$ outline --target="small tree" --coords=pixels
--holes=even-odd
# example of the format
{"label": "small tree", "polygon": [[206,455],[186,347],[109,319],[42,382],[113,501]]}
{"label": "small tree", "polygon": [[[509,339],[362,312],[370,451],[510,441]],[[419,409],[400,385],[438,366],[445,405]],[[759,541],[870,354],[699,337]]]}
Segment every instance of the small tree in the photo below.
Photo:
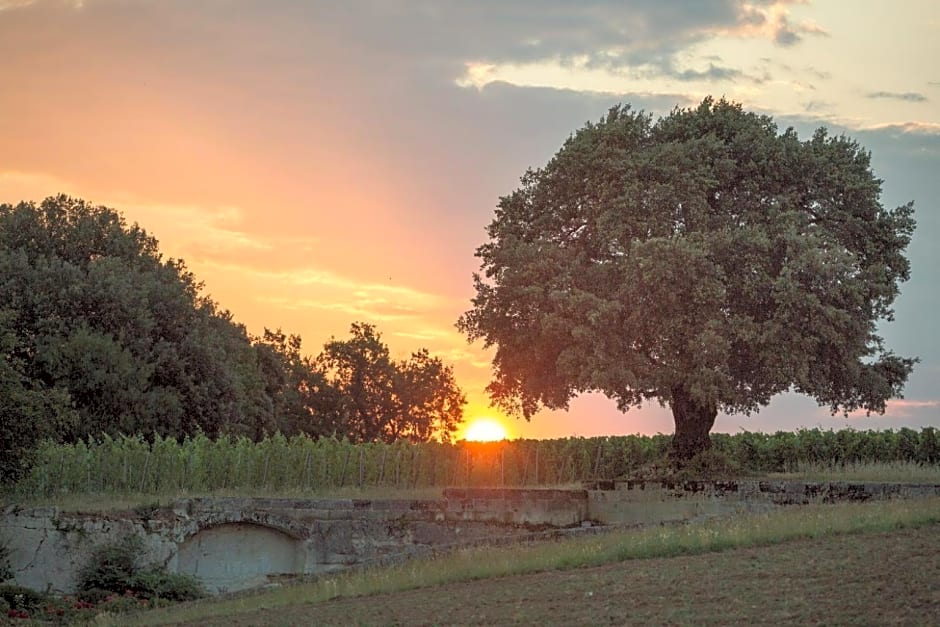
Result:
{"label": "small tree", "polygon": [[437,437],[447,440],[462,420],[466,398],[454,380],[452,368],[423,349],[413,354],[409,360],[400,362],[391,359],[388,348],[373,325],[353,322],[350,329],[351,338],[347,340],[331,339],[315,362],[326,375],[329,387],[337,396],[334,402],[341,417],[336,423],[344,425],[342,433],[355,442],[379,441],[392,442],[403,438],[416,442],[427,441]]}
{"label": "small tree", "polygon": [[463,418],[463,407],[466,403],[466,397],[456,383],[452,367],[444,364],[440,358],[432,357],[425,348],[413,353],[408,361],[396,362],[395,391],[399,409],[397,418],[387,428],[387,439],[391,441],[404,437],[414,442],[428,441],[437,436],[446,441],[454,434]]}
{"label": "small tree", "polygon": [[616,400],[622,411],[652,398],[671,407],[675,422],[674,455],[685,460],[710,446],[709,434],[718,411],[752,413],[768,403],[775,394],[791,389],[810,395],[834,411],[884,412],[886,399],[899,395],[916,359],[901,358],[886,350],[875,329],[878,319],[890,319],[899,283],[909,278],[909,263],[903,254],[915,227],[912,203],[886,211],[879,202],[881,183],[871,171],[869,154],[847,137],[830,137],[823,128],[803,142],[791,128],[780,134],[770,117],[744,112],[738,104],[707,99],[695,109],[677,109],[659,121],[622,105],[575,133],[544,168],[525,172],[521,187],[500,200],[485,243],[477,251],[485,277],[475,275],[474,307],[460,318],[457,326],[472,339],[495,347],[494,378],[488,389],[496,405],[529,418],[542,407],[563,408],[580,392],[599,391]]}

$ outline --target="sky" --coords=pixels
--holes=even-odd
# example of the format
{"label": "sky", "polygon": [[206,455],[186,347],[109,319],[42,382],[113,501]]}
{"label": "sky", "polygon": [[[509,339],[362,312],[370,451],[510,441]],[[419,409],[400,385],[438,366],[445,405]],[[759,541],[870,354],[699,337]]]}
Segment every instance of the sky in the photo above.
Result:
{"label": "sky", "polygon": [[[351,0],[344,2],[285,0],[0,0],[0,202],[19,202],[65,193],[117,209],[158,238],[164,255],[184,259],[212,297],[257,335],[267,326],[302,335],[305,352],[316,355],[330,337],[345,338],[353,321],[374,323],[397,358],[424,346],[451,365],[468,397],[467,417],[501,416],[487,404],[491,354],[465,340],[453,323],[469,307],[478,248],[499,198],[513,191],[526,168],[544,166],[571,133],[620,102],[659,115],[696,104],[707,95],[728,97],[808,137],[819,125],[852,136],[870,151],[886,208],[914,200],[918,228],[908,251],[913,273],[896,302],[896,320],[879,326],[890,348],[900,355],[921,357],[902,398],[890,402],[885,416],[832,416],[810,398],[784,393],[756,415],[720,415],[714,431],[772,431],[814,427],[871,429],[940,426],[940,246],[940,20],[940,5],[932,0],[747,0],[581,0]],[[541,412],[530,421],[505,419],[511,436],[536,438],[673,432],[672,414],[655,403],[623,414],[601,395],[586,395],[574,401],[569,412]]]}

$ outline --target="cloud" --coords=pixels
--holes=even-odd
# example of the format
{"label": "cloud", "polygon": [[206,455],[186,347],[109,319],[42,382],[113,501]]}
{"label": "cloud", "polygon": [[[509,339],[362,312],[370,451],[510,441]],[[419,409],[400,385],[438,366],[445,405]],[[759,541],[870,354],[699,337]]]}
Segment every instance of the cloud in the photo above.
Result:
{"label": "cloud", "polygon": [[865,98],[876,99],[891,99],[912,102],[924,102],[928,101],[928,98],[922,94],[915,92],[899,92],[877,91],[866,94]]}
{"label": "cloud", "polygon": [[218,261],[207,261],[200,265],[266,282],[298,287],[317,286],[336,289],[347,293],[363,302],[376,298],[373,302],[384,303],[389,299],[416,304],[417,308],[436,306],[442,304],[443,300],[440,296],[403,286],[362,281],[358,281],[331,271],[312,267],[304,267],[286,270],[270,270],[238,263]]}
{"label": "cloud", "polygon": [[172,231],[174,246],[173,255],[219,256],[250,251],[271,251],[288,247],[308,249],[318,241],[316,237],[264,236],[252,233],[245,227],[245,210],[239,206],[223,205],[206,206],[193,204],[179,204],[155,202],[125,193],[115,192],[99,193],[82,189],[79,185],[50,174],[8,170],[0,172],[0,190],[4,195],[0,202],[16,202],[27,200],[38,202],[51,195],[61,193],[84,198],[98,205],[102,205],[118,210],[130,223],[137,222],[153,236]]}
{"label": "cloud", "polygon": [[[923,413],[932,409],[940,408],[940,400],[919,400],[897,399],[890,399],[886,404],[885,417],[896,418],[908,418],[915,414]],[[863,409],[849,414],[851,418],[868,417],[868,415]]]}
{"label": "cloud", "polygon": [[[0,0],[0,12],[13,9],[23,9],[35,5],[42,4],[41,0]],[[57,0],[56,4],[76,9],[82,9],[85,5],[85,0]]]}
{"label": "cloud", "polygon": [[255,298],[259,302],[266,303],[285,310],[317,310],[327,312],[341,313],[357,320],[363,320],[371,322],[385,322],[398,321],[417,318],[422,312],[414,308],[400,304],[390,303],[379,304],[368,299],[347,299],[346,295],[338,299],[317,299],[262,295]]}
{"label": "cloud", "polygon": [[439,329],[421,329],[423,330],[411,331],[398,331],[393,333],[393,335],[400,337],[425,341],[451,337],[457,335],[456,331],[449,330],[447,331]]}
{"label": "cloud", "polygon": [[911,122],[903,122],[887,123],[865,126],[860,127],[860,130],[869,130],[895,132],[907,134],[936,135],[940,135],[940,123],[909,121]]}
{"label": "cloud", "polygon": [[795,25],[790,21],[788,5],[800,0],[778,0],[769,2],[754,2],[744,1],[740,2],[737,23],[731,27],[717,31],[722,35],[743,38],[761,38],[768,39],[783,47],[791,47],[800,42],[804,35],[829,36],[829,31],[811,20],[803,20]]}
{"label": "cloud", "polygon": [[[324,20],[342,25],[351,45],[374,51],[381,50],[384,64],[413,63],[451,73],[450,79],[477,86],[496,68],[507,67],[553,66],[560,69],[601,70],[625,74],[642,68],[682,80],[727,80],[739,78],[742,70],[711,65],[706,69],[683,66],[677,59],[696,44],[719,37],[764,38],[792,45],[803,35],[825,35],[825,28],[807,20],[793,25],[788,18],[790,2],[753,2],[746,0],[721,0],[714,2],[674,3],[657,0],[637,0],[627,3],[610,0],[589,0],[577,3],[547,0],[534,9],[528,0],[507,0],[497,3],[466,2],[461,0],[438,0],[425,2],[373,4],[368,12],[348,3],[334,3],[311,11]],[[714,54],[702,60],[712,62]]]}
{"label": "cloud", "polygon": [[27,7],[35,2],[37,0],[0,0],[0,11],[23,8]]}
{"label": "cloud", "polygon": [[702,71],[692,70],[691,69],[673,73],[672,76],[682,81],[692,81],[707,80],[711,81],[720,80],[733,80],[743,76],[743,72],[732,68],[717,66],[709,62],[708,68]]}
{"label": "cloud", "polygon": [[833,103],[831,102],[820,100],[811,100],[804,103],[804,110],[808,113],[819,113],[827,111],[831,111],[833,107]]}

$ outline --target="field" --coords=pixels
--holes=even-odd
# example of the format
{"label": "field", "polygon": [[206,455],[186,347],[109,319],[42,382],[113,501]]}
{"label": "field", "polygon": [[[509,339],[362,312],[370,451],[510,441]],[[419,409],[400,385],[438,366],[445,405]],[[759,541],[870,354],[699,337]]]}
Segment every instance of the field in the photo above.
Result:
{"label": "field", "polygon": [[[810,506],[691,525],[628,530],[560,542],[513,547],[469,549],[432,560],[414,561],[399,567],[348,574],[240,597],[199,602],[137,615],[133,624],[324,624],[661,623],[800,622],[883,624],[893,622],[927,625],[940,609],[940,498],[917,501]],[[127,624],[127,616],[114,624]]]}
{"label": "field", "polygon": [[[477,548],[385,569],[350,572],[301,584],[236,597],[205,600],[137,614],[99,615],[95,624],[207,624],[214,625],[297,624],[753,624],[770,623],[932,624],[940,611],[940,498],[926,500],[811,506],[685,525],[616,531],[559,542],[496,548]],[[274,435],[258,443],[242,438],[145,439],[141,437],[101,438],[71,445],[41,444],[32,472],[5,494],[3,499],[87,511],[165,504],[179,496],[209,494],[384,498],[438,498],[446,486],[575,486],[588,479],[636,477],[657,468],[668,448],[668,436],[628,436],[497,442],[354,444],[343,441]],[[802,430],[796,433],[716,435],[707,472],[740,477],[773,477],[810,480],[879,481],[940,484],[940,451],[936,429],[875,432]]]}
{"label": "field", "polygon": [[940,524],[921,529],[791,542],[771,547],[734,550],[723,553],[625,562],[606,566],[473,581],[407,591],[255,611],[185,624],[226,626],[249,625],[397,625],[488,624],[644,625],[657,624],[703,625],[744,624],[932,624],[940,615]]}
{"label": "field", "polygon": [[[101,495],[121,498],[131,494],[170,499],[186,494],[334,495],[356,491],[381,495],[434,490],[450,486],[524,487],[572,484],[586,480],[648,476],[664,458],[669,448],[670,436],[621,436],[492,442],[356,444],[329,438],[315,440],[303,435],[289,438],[276,434],[256,443],[246,438],[197,436],[179,442],[172,438],[110,437],[67,445],[45,442],[39,446],[31,472],[8,492],[16,500],[54,500]],[[786,474],[794,478],[921,482],[940,482],[940,436],[930,427],[917,431],[801,430],[797,432],[714,434],[710,464],[690,470],[698,479]]]}

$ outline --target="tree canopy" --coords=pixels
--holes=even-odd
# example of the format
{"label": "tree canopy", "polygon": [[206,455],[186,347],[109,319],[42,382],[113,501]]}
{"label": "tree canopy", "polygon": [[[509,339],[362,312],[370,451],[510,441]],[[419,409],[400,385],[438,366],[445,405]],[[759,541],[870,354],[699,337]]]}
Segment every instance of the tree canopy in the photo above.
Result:
{"label": "tree canopy", "polygon": [[201,293],[202,287],[181,260],[163,259],[156,240],[137,225],[128,225],[117,211],[60,195],[39,203],[0,204],[0,473],[3,481],[12,481],[24,470],[32,447],[43,437],[69,442],[104,434],[139,434],[181,438],[201,432],[211,436],[221,433],[241,434],[258,439],[276,431],[367,440],[404,438],[423,440],[449,435],[462,417],[462,396],[449,368],[424,352],[403,363],[389,361],[388,351],[370,325],[352,326],[375,345],[366,351],[350,344],[347,352],[357,360],[349,373],[372,373],[393,392],[368,404],[334,372],[331,381],[318,364],[337,368],[343,363],[335,341],[325,347],[327,357],[317,360],[301,355],[301,337],[266,329],[262,337],[253,337],[225,311]]}
{"label": "tree canopy", "polygon": [[334,391],[340,429],[353,441],[392,441],[403,439],[418,442],[438,437],[448,440],[462,421],[465,396],[457,385],[451,368],[424,349],[414,353],[407,360],[395,361],[390,358],[389,351],[373,325],[355,322],[350,327],[350,340],[331,340],[317,359],[317,364],[327,375]]}
{"label": "tree canopy", "polygon": [[911,268],[904,254],[915,227],[912,203],[887,211],[880,203],[881,183],[870,168],[870,155],[852,139],[820,130],[803,142],[792,128],[779,133],[771,117],[745,112],[739,104],[707,98],[695,109],[678,109],[659,119],[622,105],[574,133],[545,167],[525,172],[520,187],[501,199],[487,231],[490,240],[477,249],[484,276],[475,275],[473,307],[457,323],[469,338],[496,347],[493,380],[488,389],[494,401],[508,411],[530,417],[542,407],[565,408],[578,392],[599,391],[616,400],[622,411],[652,399],[671,406],[676,424],[675,453],[684,459],[709,446],[708,435],[718,411],[752,413],[789,388],[810,395],[834,411],[884,412],[886,399],[899,395],[916,359],[898,357],[885,348],[875,324],[894,315],[891,306]]}

